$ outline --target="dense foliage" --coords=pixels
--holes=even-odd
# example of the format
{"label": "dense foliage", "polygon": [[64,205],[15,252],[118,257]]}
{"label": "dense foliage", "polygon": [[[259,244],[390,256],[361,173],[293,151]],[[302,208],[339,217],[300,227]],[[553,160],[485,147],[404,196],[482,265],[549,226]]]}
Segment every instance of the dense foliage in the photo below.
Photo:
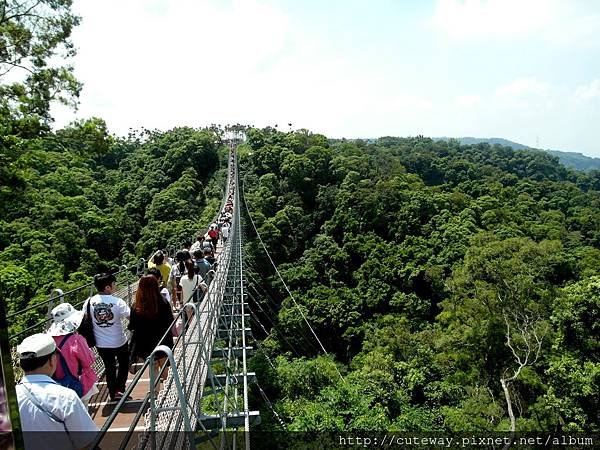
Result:
{"label": "dense foliage", "polygon": [[[566,166],[582,171],[600,170],[600,158],[589,157],[577,152],[570,152],[554,150],[535,150],[536,151],[546,152],[558,158],[559,162]],[[491,145],[498,144],[502,146],[510,147],[515,150],[534,150],[526,146],[506,139],[498,138],[483,138],[461,137],[456,139],[463,145],[473,145],[481,143],[487,143]],[[447,140],[451,138],[436,138]]]}
{"label": "dense foliage", "polygon": [[69,58],[76,54],[71,38],[72,29],[79,24],[80,18],[71,12],[72,0],[0,0],[0,134],[11,133],[31,136],[42,131],[47,131],[52,119],[50,109],[52,102],[59,102],[71,106],[76,106],[81,84],[74,78],[72,66],[68,64]]}
{"label": "dense foliage", "polygon": [[[273,415],[263,408],[263,428],[297,431],[505,431],[558,430],[596,432],[600,431],[600,172],[578,173],[564,167],[552,155],[487,144],[466,145],[423,138],[382,138],[372,143],[332,141],[304,130],[284,133],[269,129],[246,129],[249,142],[240,148],[246,205],[293,298],[276,276],[248,219],[245,224],[249,293],[259,351],[252,361],[267,396],[274,400]],[[145,131],[122,138],[111,137],[102,119],[88,119],[52,133],[50,107],[53,100],[74,105],[81,87],[64,59],[75,54],[69,35],[80,19],[71,12],[71,0],[0,1],[0,297],[10,313],[45,299],[52,287],[72,288],[86,282],[93,273],[115,267],[190,236],[209,221],[217,210],[226,173],[221,128],[179,128],[166,132]],[[306,317],[329,354],[324,354],[304,319]],[[28,325],[15,320],[11,333]],[[6,77],[20,70],[25,76]]]}
{"label": "dense foliage", "polygon": [[[261,372],[260,382],[287,430],[508,431],[559,430],[599,432],[600,354],[598,344],[600,336],[600,175],[571,171],[550,155],[483,144],[462,146],[456,141],[436,141],[426,138],[382,138],[373,143],[336,141],[304,131],[281,133],[273,129],[249,130],[247,143],[240,149],[246,204],[262,238],[293,295],[294,303],[272,268],[248,220],[246,226],[251,308],[256,317],[255,332],[263,337],[252,363]],[[325,357],[297,308],[303,312],[330,355]],[[280,425],[275,416],[263,420],[263,427],[276,430]]]}
{"label": "dense foliage", "polygon": [[[225,178],[226,151],[213,131],[180,128],[165,132],[144,131],[124,139],[111,137],[101,119],[90,119],[53,133],[47,132],[34,137],[4,136],[14,157],[4,169],[12,182],[0,188],[0,296],[6,302],[9,314],[46,298],[52,288],[74,289],[99,271],[112,270],[122,264],[130,264],[140,257],[147,257],[156,249],[179,244],[209,222],[217,211]],[[22,328],[23,323],[13,323],[12,332]],[[30,323],[40,311],[35,311],[27,319]]]}

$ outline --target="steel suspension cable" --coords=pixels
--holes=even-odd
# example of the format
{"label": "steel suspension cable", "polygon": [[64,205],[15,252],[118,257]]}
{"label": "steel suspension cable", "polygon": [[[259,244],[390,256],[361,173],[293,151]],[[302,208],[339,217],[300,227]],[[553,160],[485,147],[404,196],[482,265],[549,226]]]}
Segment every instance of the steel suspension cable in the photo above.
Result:
{"label": "steel suspension cable", "polygon": [[[280,273],[267,249],[255,224],[249,209],[245,191],[245,187],[242,183],[242,192],[245,208],[252,225],[261,244],[270,262],[277,274],[283,285],[297,309],[302,318],[309,328],[325,355],[329,356],[329,354],[323,345],[321,341],[307,319],[304,313],[292,294]],[[336,364],[334,364],[337,373],[342,381],[346,381],[345,380],[338,368]]]}
{"label": "steel suspension cable", "polygon": [[[255,279],[251,274],[248,275],[253,279],[254,283],[250,285],[259,296],[268,300],[265,305],[273,315],[275,317],[277,317],[277,312],[273,309],[278,307],[277,303],[272,297]],[[298,334],[301,339],[313,350],[318,352],[320,350],[318,348],[306,333],[303,332],[302,329],[298,329]],[[282,335],[285,339],[284,334],[278,329],[276,325],[276,321],[267,316],[272,324]],[[259,302],[253,297],[258,306],[262,311],[266,313],[262,308]],[[257,285],[263,291],[265,295],[261,295],[261,294],[256,287]],[[269,302],[274,306],[272,307],[269,304]]]}
{"label": "steel suspension cable", "polygon": [[273,370],[277,370],[271,359],[268,355],[261,342],[251,333],[250,334],[250,335],[254,343],[256,343],[259,349],[260,350],[261,350],[267,361]]}
{"label": "steel suspension cable", "polygon": [[[296,355],[297,357],[301,357],[302,354],[289,342],[284,333],[273,323],[272,326],[283,339],[285,342]],[[259,319],[255,312],[250,309],[251,313],[265,332],[268,337],[271,333],[267,331],[262,323]],[[255,302],[257,302],[251,294],[248,294]],[[261,308],[258,302],[257,305]]]}
{"label": "steel suspension cable", "polygon": [[265,402],[276,418],[277,420],[284,429],[286,429],[286,425],[285,424],[276,411],[272,403],[269,399],[268,397],[257,381],[255,383],[261,395],[265,401]]}

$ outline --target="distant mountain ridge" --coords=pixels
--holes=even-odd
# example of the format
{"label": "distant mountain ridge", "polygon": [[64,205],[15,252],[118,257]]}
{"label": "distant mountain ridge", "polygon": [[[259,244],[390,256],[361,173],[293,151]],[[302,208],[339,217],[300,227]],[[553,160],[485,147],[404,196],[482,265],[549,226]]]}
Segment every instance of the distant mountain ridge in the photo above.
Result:
{"label": "distant mountain ridge", "polygon": [[560,162],[564,165],[581,171],[596,170],[600,170],[600,158],[589,157],[577,152],[569,152],[554,150],[545,150],[532,148],[528,146],[505,139],[501,138],[486,138],[464,137],[455,138],[445,137],[433,138],[435,140],[442,140],[457,139],[463,145],[472,145],[480,143],[487,143],[491,145],[497,144],[510,147],[516,150],[524,150],[543,151],[558,157]]}

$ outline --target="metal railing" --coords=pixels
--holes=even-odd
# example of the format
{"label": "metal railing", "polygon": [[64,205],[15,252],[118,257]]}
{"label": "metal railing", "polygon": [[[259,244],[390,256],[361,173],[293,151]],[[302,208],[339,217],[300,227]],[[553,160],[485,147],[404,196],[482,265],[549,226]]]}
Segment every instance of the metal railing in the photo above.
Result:
{"label": "metal railing", "polygon": [[[196,302],[187,303],[175,317],[172,326],[183,319],[185,323],[184,330],[174,343],[172,351],[157,347],[145,361],[139,372],[130,383],[122,399],[116,406],[102,428],[92,447],[101,445],[116,418],[125,405],[125,398],[132,393],[141,378],[140,374],[149,368],[150,374],[150,384],[148,393],[142,401],[141,406],[126,432],[119,448],[126,448],[131,445],[131,440],[140,422],[141,417],[145,416],[145,429],[152,430],[139,437],[138,448],[145,448],[149,445],[153,448],[184,448],[187,439],[192,449],[194,445],[190,438],[196,430],[210,431],[203,426],[202,417],[203,405],[202,401],[205,384],[210,384],[211,392],[226,392],[226,386],[222,386],[219,378],[214,375],[211,363],[213,346],[218,335],[219,315],[226,288],[233,240],[229,238],[219,255],[218,262],[219,268],[217,272],[211,271],[213,278],[205,295],[197,288],[193,293]],[[156,393],[160,378],[150,362],[157,351],[163,351],[167,356],[170,363],[170,370],[163,385],[163,389]],[[223,410],[215,395],[213,405],[207,405],[206,410],[213,409],[221,416],[225,417]],[[228,190],[223,199],[222,206],[218,214],[223,211],[228,198],[231,176],[229,172],[228,177]],[[163,337],[170,333],[170,328]]]}
{"label": "metal railing", "polygon": [[[193,294],[196,301],[186,304],[174,317],[172,326],[183,320],[184,326],[172,349],[162,346],[156,347],[130,382],[122,398],[116,405],[90,448],[101,446],[116,418],[147,369],[151,372],[149,388],[119,447],[123,449],[129,446],[140,421],[144,417],[144,428],[151,431],[140,436],[138,444],[139,448],[183,448],[189,443],[190,448],[194,448],[193,434],[201,430],[209,434],[211,430],[204,425],[205,412],[216,412],[224,431],[227,427],[227,415],[232,411],[240,411],[237,400],[237,388],[232,391],[230,386],[238,381],[233,374],[238,372],[237,361],[234,369],[230,366],[232,346],[239,345],[233,334],[234,321],[226,322],[221,313],[228,313],[222,308],[226,290],[230,287],[231,279],[230,266],[235,242],[236,264],[240,262],[240,267],[234,271],[234,277],[242,281],[241,262],[241,245],[239,233],[239,197],[237,191],[237,177],[235,156],[231,152],[225,193],[215,221],[224,210],[230,193],[234,194],[234,214],[231,235],[219,255],[217,272],[211,271],[213,278],[205,295],[197,288]],[[93,282],[66,292],[55,288],[46,300],[11,314],[8,318],[17,318],[35,311],[42,319],[11,335],[11,343],[15,344],[24,333],[46,330],[50,319],[49,314],[57,301],[62,302],[68,301],[76,308],[83,306],[84,302],[95,293]],[[120,284],[125,283],[115,294],[132,304],[136,292],[139,278],[146,270],[146,260],[142,258],[135,265],[123,266],[115,273]],[[219,326],[227,333],[229,352],[225,355],[225,349],[221,349],[223,359],[227,361],[224,378],[215,374],[213,364],[213,345],[220,339]],[[152,362],[157,352],[163,352],[167,357],[170,369],[161,390],[157,392],[161,373],[168,369],[166,365],[157,373]],[[248,415],[246,365],[245,352],[243,358],[244,383],[243,411],[246,416],[245,429],[249,426]],[[104,369],[101,358],[97,357],[94,369],[101,379]],[[203,400],[205,385],[210,387],[210,401]],[[170,326],[159,343],[172,331]],[[242,306],[242,334],[245,329]],[[233,315],[235,311],[232,305],[229,314]],[[13,353],[13,364],[17,361]]]}
{"label": "metal railing", "polygon": [[[93,449],[101,445],[119,413],[121,413],[127,401],[127,397],[131,395],[145,372],[148,368],[152,366],[153,356],[156,352],[156,348],[153,353],[146,359],[138,369],[135,375],[128,385],[122,397],[115,406],[111,413],[101,428],[100,431],[90,446]],[[131,439],[151,400],[149,394],[159,387],[156,376],[150,383],[148,392],[142,400],[141,405],[136,415],[130,425],[119,448],[124,449],[129,445]],[[175,339],[173,348],[179,347],[184,341],[190,327],[190,321],[186,320],[187,315],[190,310],[194,311],[196,306],[192,303],[188,303],[177,313],[171,325],[164,333],[159,342],[163,342],[166,337],[172,332],[171,329],[178,321],[183,320],[186,331],[183,331],[180,336]],[[165,365],[162,370],[167,370]]]}
{"label": "metal railing", "polygon": [[[25,329],[9,333],[10,343],[14,343],[25,334],[43,331],[51,319],[50,313],[56,304],[57,299],[61,303],[65,301],[71,303],[73,307],[77,309],[82,306],[86,299],[95,294],[95,290],[93,280],[88,283],[66,292],[56,288],[51,291],[49,298],[44,301],[31,305],[20,310],[7,315],[8,322],[16,321],[25,314],[32,311],[36,311],[38,315],[42,314],[44,318],[32,324],[27,324]],[[121,266],[119,271],[114,273],[118,283],[127,282],[127,290],[121,289],[115,295],[123,295],[129,298],[130,286],[132,281],[131,276],[131,271],[135,268],[137,274],[139,264],[127,266]],[[15,323],[12,327],[20,325]],[[126,280],[121,280],[124,275]]]}
{"label": "metal railing", "polygon": [[[18,331],[11,333],[10,328],[19,327],[18,323],[9,327],[9,342],[11,347],[12,364],[17,382],[21,378],[22,374],[16,349],[16,345],[20,342],[25,335],[43,332],[47,330],[52,321],[50,313],[56,304],[66,302],[70,303],[76,309],[81,309],[87,299],[97,293],[92,281],[84,285],[66,292],[59,289],[53,289],[48,299],[42,302],[26,307],[7,316],[9,321],[16,321],[25,314],[33,311],[37,312],[34,323]],[[124,265],[114,274],[117,278],[117,283],[121,287],[113,294],[117,297],[123,298],[130,306],[133,301],[137,288],[140,270],[140,261],[129,266]],[[95,346],[92,350],[96,358],[92,367],[100,379],[104,373],[104,366]],[[125,325],[126,319],[122,317],[122,321]],[[129,333],[124,325],[128,339]]]}

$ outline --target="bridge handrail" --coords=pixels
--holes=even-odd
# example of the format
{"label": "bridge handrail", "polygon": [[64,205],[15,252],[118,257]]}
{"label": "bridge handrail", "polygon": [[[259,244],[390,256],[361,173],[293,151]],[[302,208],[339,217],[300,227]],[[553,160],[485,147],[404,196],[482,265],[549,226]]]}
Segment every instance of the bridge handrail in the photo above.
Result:
{"label": "bridge handrail", "polygon": [[[200,342],[201,336],[200,331],[201,327],[200,318],[200,314],[198,310],[202,305],[206,306],[210,305],[210,296],[218,293],[208,290],[201,305],[197,300],[196,304],[189,302],[180,310],[174,318],[170,326],[159,341],[159,343],[163,341],[180,319],[184,319],[184,329],[174,342],[173,349],[177,348],[182,339],[185,340],[186,331],[185,330],[194,317],[197,321],[199,345],[204,349],[204,342]],[[142,366],[131,381],[122,398],[117,404],[108,418],[103,425],[97,437],[92,444],[91,448],[96,448],[112,425],[117,416],[125,404],[127,398],[133,391],[141,378],[141,375],[149,366],[151,374],[153,373],[152,357],[158,350],[159,344],[144,362]],[[121,448],[125,447],[131,438],[136,427],[148,403],[154,404],[156,400],[154,392],[157,386],[156,382],[152,385],[153,381],[151,376],[150,388],[148,393],[144,398],[140,409],[134,418],[121,444]],[[218,219],[220,213],[224,211],[227,200],[231,178],[231,167],[229,164],[225,194],[222,199],[221,206],[217,212],[214,221]],[[178,366],[175,362],[173,352],[171,352],[171,365],[172,371],[176,371]],[[230,248],[230,240],[223,250],[219,258],[219,263],[221,263],[222,257],[227,253],[227,249]],[[200,289],[197,287],[192,293],[193,297],[199,300]],[[170,389],[175,376],[177,377],[176,384],[177,386],[178,374],[171,377],[167,389]],[[225,270],[220,270],[217,274],[217,278],[225,276]],[[219,313],[214,309],[213,311],[208,311],[209,317]],[[193,314],[192,318],[188,318],[187,312],[191,309],[193,310]],[[159,375],[167,368],[164,365]],[[185,366],[185,355],[181,354],[184,359]],[[214,286],[218,284],[217,279]]]}
{"label": "bridge handrail", "polygon": [[[90,289],[90,296],[93,295],[93,280],[85,284],[65,292],[58,289],[53,289],[48,299],[26,307],[7,316],[9,319],[19,317],[28,312],[50,305],[44,319],[10,336],[11,343],[25,333],[41,327],[48,322],[48,315],[53,303],[59,299],[61,303],[68,297],[72,297],[77,300],[71,304],[76,308],[84,304],[86,300],[80,300],[79,295],[83,293],[86,289]],[[101,441],[125,403],[128,397],[136,386],[152,360],[151,354],[145,361],[131,381],[122,398],[116,405],[112,413],[102,427],[97,439],[95,439],[93,449]],[[127,284],[125,294],[119,296],[128,297],[130,304],[136,289],[137,281],[133,281],[134,288],[132,293],[130,281],[130,276],[139,277],[146,268],[146,261],[143,257],[136,262],[122,266],[113,274],[118,275],[127,274]],[[235,165],[231,163],[233,153],[231,151],[228,156],[227,179],[220,207],[216,213],[213,222],[218,220],[220,214],[225,210],[233,179],[231,174],[234,169],[234,176],[237,175]],[[177,313],[168,329],[159,342],[161,342],[171,332],[171,328],[182,319],[186,325],[190,321],[185,319],[191,307],[195,312],[196,319],[200,322],[200,314],[197,307],[192,303],[188,303]],[[130,438],[136,426],[143,415],[144,408],[151,400],[150,391],[143,400],[143,404],[129,430],[126,437],[127,442]],[[220,270],[215,278],[215,285],[220,284],[219,279],[225,276],[224,270]],[[185,330],[174,342],[174,350],[185,335]],[[230,248],[230,241],[228,241],[221,256],[225,255],[225,248]],[[205,300],[207,305],[211,295],[207,292]],[[100,377],[104,370],[95,368]],[[192,294],[197,297],[199,293],[197,288]],[[210,311],[210,314],[218,314],[218,311]],[[238,187],[236,182],[233,188],[237,191]],[[13,365],[16,354],[13,350]],[[151,386],[152,394],[156,386]],[[203,343],[201,349],[206,350]],[[158,351],[156,347],[152,354]],[[36,317],[29,316],[32,320]],[[167,370],[165,365],[162,370]],[[137,269],[136,273],[132,269]],[[214,295],[219,295],[215,291]],[[176,370],[175,365],[172,370]],[[98,364],[99,358],[96,358]]]}
{"label": "bridge handrail", "polygon": [[[9,320],[28,311],[35,309],[41,306],[44,306],[58,299],[61,299],[68,295],[71,295],[80,291],[86,288],[93,286],[93,281],[91,281],[84,285],[78,287],[66,292],[62,292],[43,301],[29,306],[22,309],[14,312],[7,315],[7,320]],[[129,265],[122,265],[120,270],[114,273],[115,276],[125,271],[133,268],[133,264]],[[53,289],[52,293],[53,292],[57,289]]]}
{"label": "bridge handrail", "polygon": [[[172,370],[172,379],[174,382],[179,396],[184,403],[182,407],[184,424],[187,436],[190,442],[191,448],[195,448],[194,438],[190,418],[187,412],[189,405],[183,390],[183,386],[177,370]],[[159,345],[154,349],[149,358],[152,358],[156,353],[161,352],[166,354],[171,367],[177,367],[175,361],[173,351],[165,345]],[[153,366],[150,366],[150,383],[156,383],[159,379],[166,366],[166,364],[158,375],[156,374]],[[152,388],[149,393],[151,403],[155,401],[156,393]],[[151,436],[154,441],[156,439],[156,433],[152,433]],[[154,442],[152,448],[156,448],[156,443]]]}
{"label": "bridge handrail", "polygon": [[[114,421],[124,406],[127,398],[133,391],[140,380],[143,373],[149,367],[152,374],[153,368],[151,364],[152,357],[160,345],[157,345],[151,355],[145,359],[145,361],[129,384],[123,395],[123,397],[116,405],[110,415],[104,423],[90,448],[94,449],[98,446],[112,425]],[[200,314],[204,311],[199,311],[201,304],[197,301],[186,303],[182,309],[177,313],[169,327],[160,339],[159,343],[163,341],[171,332],[172,327],[175,326],[180,319],[184,319],[184,330],[195,317],[199,330],[200,328]],[[153,393],[158,384],[151,381],[149,391],[144,398],[138,414],[134,417],[124,438],[121,444],[121,449],[127,445],[133,434],[135,428],[138,424],[143,414],[142,412],[151,401]],[[179,346],[181,341],[185,339],[185,331],[182,331],[173,344],[173,350]],[[193,290],[193,295],[198,299],[201,289],[197,288]],[[174,359],[171,363],[171,370],[177,370],[178,365]],[[209,305],[209,296],[215,294],[207,292],[205,298],[208,301],[202,303]],[[186,320],[188,311],[193,311],[193,316]],[[210,315],[217,314],[216,309],[208,312]],[[163,366],[162,371],[157,375],[161,375],[167,366]],[[217,273],[224,278],[224,271]],[[167,389],[170,389],[173,381],[171,380]]]}
{"label": "bridge handrail", "polygon": [[[7,321],[24,313],[49,304],[58,299],[64,299],[65,296],[72,295],[85,289],[93,286],[93,280],[83,285],[75,288],[66,292],[61,291],[57,295],[51,296],[45,300],[26,307],[20,310],[7,314]],[[229,164],[230,153],[228,157],[227,176],[225,191],[221,203],[220,207],[214,217],[213,222],[216,222],[220,214],[223,210],[227,200],[227,193],[231,178],[230,176],[231,168]],[[135,266],[138,271],[137,275],[139,275],[140,261],[145,265],[146,261],[144,258],[139,258],[136,262],[129,264],[121,265],[118,271],[113,274],[117,275],[124,271],[131,270]],[[203,235],[205,235],[210,227],[209,225]],[[54,289],[51,292],[58,290]],[[28,330],[33,328],[30,327]]]}
{"label": "bridge handrail", "polygon": [[[194,325],[197,333],[197,339],[190,356],[184,347],[177,350],[177,359],[182,363],[177,365],[176,369],[181,370],[187,383],[187,394],[191,404],[198,405],[200,400],[204,382],[209,379],[213,382],[213,377],[209,377],[211,370],[209,363],[212,346],[215,339],[219,315],[219,306],[221,302],[226,284],[229,261],[230,239],[219,256],[219,268],[206,296],[198,306],[202,310],[196,315],[197,319]],[[173,396],[170,391],[173,386],[173,377],[169,377],[165,383],[165,388],[161,391],[159,396],[153,400],[157,404],[151,404],[151,408],[146,414],[146,425],[152,424],[154,411],[169,409],[173,407]],[[153,431],[160,431],[173,430],[173,420],[175,420],[175,430],[181,424],[181,415],[177,415],[177,411],[172,412],[157,425]],[[161,440],[179,438],[170,432],[161,434]],[[188,415],[191,417],[196,416],[196,412],[189,408]],[[165,446],[171,448],[165,442],[161,442],[159,448]],[[177,348],[174,346],[174,354]],[[203,362],[202,366],[197,362]],[[198,422],[198,416],[194,422]],[[205,322],[206,328],[202,327]]]}
{"label": "bridge handrail", "polygon": [[[82,306],[86,299],[77,299],[76,296],[85,291],[85,287],[90,290],[88,298],[93,295],[94,291],[93,281],[84,285],[63,293],[60,289],[52,289],[59,293],[44,301],[27,307],[10,315],[11,318],[20,317],[27,312],[46,306],[47,307],[43,318],[21,330],[17,332],[9,334],[9,341],[13,347],[20,337],[29,332],[41,329],[51,319],[50,312],[55,300],[59,300],[64,303],[66,297],[75,297],[75,301],[70,302],[75,309],[77,309]],[[128,274],[126,278],[127,288],[127,292],[119,292],[119,294],[127,298],[131,297],[130,286],[130,278]],[[121,269],[113,274],[118,275],[123,273],[127,273],[134,268],[134,265],[127,266],[123,265]],[[123,291],[125,287],[120,290]]]}
{"label": "bridge handrail", "polygon": [[[127,397],[132,393],[144,372],[149,366],[156,349],[162,345],[158,344],[155,348],[151,355],[146,358],[131,381],[123,394],[123,396],[118,402],[109,416],[101,428],[95,439],[89,447],[93,449],[97,447],[112,424],[127,400]],[[188,303],[177,313],[169,327],[160,339],[159,343],[163,341],[171,332],[172,327],[177,323],[180,318],[187,317],[187,313],[188,309],[195,310],[193,303]],[[139,417],[136,416],[137,420],[132,422],[129,430],[133,430],[139,421],[142,414],[139,414]],[[179,342],[183,335],[183,332],[174,342],[173,347],[175,347]],[[184,320],[184,321],[184,327],[189,322]],[[150,385],[151,390],[157,386]],[[146,397],[143,402],[146,402]]]}

